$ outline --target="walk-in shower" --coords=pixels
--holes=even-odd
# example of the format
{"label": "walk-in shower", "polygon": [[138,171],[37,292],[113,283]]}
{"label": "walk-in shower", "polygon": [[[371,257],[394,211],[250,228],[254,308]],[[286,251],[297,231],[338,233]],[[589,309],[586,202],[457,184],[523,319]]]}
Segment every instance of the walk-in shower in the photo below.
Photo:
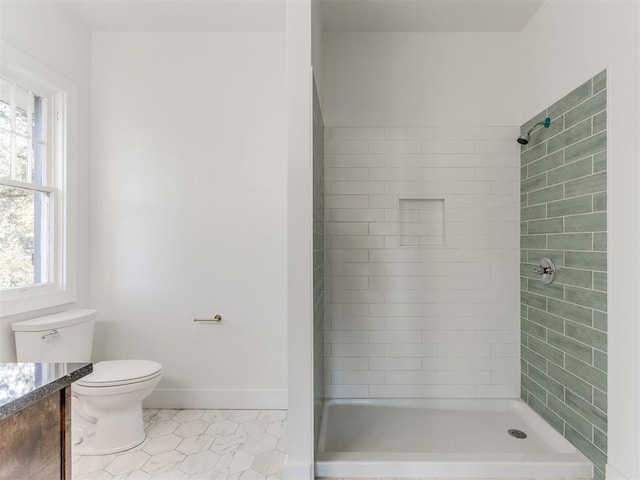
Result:
{"label": "walk-in shower", "polygon": [[[509,43],[502,37],[341,32],[324,32],[319,103],[324,121],[324,177],[314,176],[315,192],[324,191],[324,215],[317,214],[316,241],[323,241],[325,255],[315,252],[315,273],[323,261],[324,292],[316,289],[315,306],[323,302],[324,328],[317,335],[314,362],[325,383],[316,385],[317,400],[324,393],[316,447],[316,475],[325,479],[370,478],[545,480],[604,480],[607,462],[606,175],[607,96],[606,71],[574,83],[573,91],[563,91],[556,83],[551,93],[533,85],[523,97],[518,69],[503,68],[513,60],[517,35]],[[524,432],[527,438],[516,438],[510,432]],[[534,106],[522,101],[535,98]]]}

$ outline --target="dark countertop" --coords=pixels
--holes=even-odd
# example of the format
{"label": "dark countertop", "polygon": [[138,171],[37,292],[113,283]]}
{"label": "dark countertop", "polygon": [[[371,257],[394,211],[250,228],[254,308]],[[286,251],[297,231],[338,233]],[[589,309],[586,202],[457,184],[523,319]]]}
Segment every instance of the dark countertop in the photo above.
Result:
{"label": "dark countertop", "polygon": [[91,373],[93,369],[93,363],[0,363],[0,419],[7,417],[66,387],[75,381]]}

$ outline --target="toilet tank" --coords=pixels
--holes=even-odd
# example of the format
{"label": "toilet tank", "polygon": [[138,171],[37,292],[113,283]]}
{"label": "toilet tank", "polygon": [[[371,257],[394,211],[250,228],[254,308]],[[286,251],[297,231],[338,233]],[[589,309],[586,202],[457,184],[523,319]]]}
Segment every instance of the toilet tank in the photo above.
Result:
{"label": "toilet tank", "polygon": [[14,332],[18,362],[76,362],[81,363],[90,361],[92,350],[95,310],[74,310],[13,323],[12,328]]}

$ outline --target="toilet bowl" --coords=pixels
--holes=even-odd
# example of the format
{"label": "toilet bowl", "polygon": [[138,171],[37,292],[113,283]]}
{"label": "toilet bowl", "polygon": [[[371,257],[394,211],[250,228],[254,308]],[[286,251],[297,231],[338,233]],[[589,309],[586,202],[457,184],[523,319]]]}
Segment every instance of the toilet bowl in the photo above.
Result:
{"label": "toilet bowl", "polygon": [[99,362],[94,365],[94,372],[72,384],[72,438],[74,454],[85,455],[102,455],[120,452],[135,447],[144,441],[145,435],[143,427],[142,402],[154,389],[161,379],[162,367],[158,362],[142,360],[116,360]]}
{"label": "toilet bowl", "polygon": [[[134,447],[144,441],[145,435],[143,428],[142,401],[150,394],[160,381],[162,374],[162,366],[156,362],[145,360],[109,360],[94,364],[92,373],[72,384],[72,431],[73,453],[81,455],[99,455],[122,452]],[[49,316],[18,322],[12,324],[16,342],[17,360],[21,362],[89,362],[91,356],[95,310],[74,310]]]}

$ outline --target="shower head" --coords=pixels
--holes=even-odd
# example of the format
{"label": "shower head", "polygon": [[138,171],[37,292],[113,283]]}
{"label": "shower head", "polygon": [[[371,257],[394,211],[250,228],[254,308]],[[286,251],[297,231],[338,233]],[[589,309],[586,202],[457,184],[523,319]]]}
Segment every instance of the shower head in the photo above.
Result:
{"label": "shower head", "polygon": [[521,134],[516,141],[522,145],[527,145],[530,139],[530,135],[537,126],[544,126],[544,128],[549,128],[551,121],[550,117],[546,117],[544,121],[537,122],[536,124],[525,133]]}

